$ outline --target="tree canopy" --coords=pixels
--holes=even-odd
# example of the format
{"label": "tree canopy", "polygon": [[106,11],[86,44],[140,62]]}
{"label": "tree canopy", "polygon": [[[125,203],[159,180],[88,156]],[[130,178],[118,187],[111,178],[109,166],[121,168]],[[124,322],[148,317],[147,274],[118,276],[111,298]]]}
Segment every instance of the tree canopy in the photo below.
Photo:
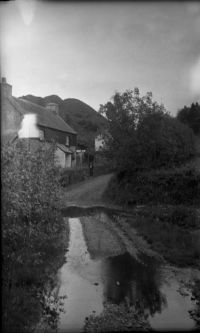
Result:
{"label": "tree canopy", "polygon": [[151,92],[141,97],[138,87],[133,90],[127,90],[122,93],[116,92],[112,99],[104,105],[100,105],[100,112],[106,116],[109,124],[109,131],[105,138],[106,146],[107,151],[113,159],[117,170],[121,171],[126,170],[156,168],[163,166],[170,166],[187,159],[193,152],[193,138],[192,131],[175,119],[169,115],[162,104],[153,101],[153,96]]}
{"label": "tree canopy", "polygon": [[187,125],[193,130],[196,135],[200,134],[200,105],[197,103],[192,103],[190,107],[185,106],[180,110],[178,111],[177,118],[179,121]]}

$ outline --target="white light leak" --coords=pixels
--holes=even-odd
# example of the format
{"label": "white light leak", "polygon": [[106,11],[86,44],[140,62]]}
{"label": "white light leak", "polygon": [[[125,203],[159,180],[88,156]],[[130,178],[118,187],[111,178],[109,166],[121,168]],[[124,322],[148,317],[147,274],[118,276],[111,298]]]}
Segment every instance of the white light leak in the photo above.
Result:
{"label": "white light leak", "polygon": [[21,128],[18,132],[18,137],[21,138],[39,138],[40,136],[40,132],[37,126],[37,118],[36,114],[26,114],[23,119],[22,121]]}
{"label": "white light leak", "polygon": [[25,24],[28,26],[30,25],[33,19],[35,10],[36,1],[34,0],[18,0],[16,3],[16,4],[18,8],[22,18]]}
{"label": "white light leak", "polygon": [[199,94],[200,96],[200,56],[197,62],[194,66],[191,71],[191,91],[195,94]]}

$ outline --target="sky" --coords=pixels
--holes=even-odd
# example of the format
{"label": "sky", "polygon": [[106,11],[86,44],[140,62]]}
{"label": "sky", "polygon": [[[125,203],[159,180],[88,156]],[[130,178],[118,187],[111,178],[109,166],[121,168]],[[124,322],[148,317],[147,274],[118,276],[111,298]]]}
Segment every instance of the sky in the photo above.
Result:
{"label": "sky", "polygon": [[13,95],[17,97],[29,94],[42,97],[55,94],[63,98],[78,98],[98,111],[100,104],[105,104],[114,95],[115,91],[123,92],[127,89],[139,88],[141,96],[150,90],[155,100],[163,103],[167,110],[175,115],[178,109],[193,102],[200,102],[200,2],[127,2],[121,1],[113,2],[86,2],[17,0],[0,3],[1,39],[1,74],[13,87]]}

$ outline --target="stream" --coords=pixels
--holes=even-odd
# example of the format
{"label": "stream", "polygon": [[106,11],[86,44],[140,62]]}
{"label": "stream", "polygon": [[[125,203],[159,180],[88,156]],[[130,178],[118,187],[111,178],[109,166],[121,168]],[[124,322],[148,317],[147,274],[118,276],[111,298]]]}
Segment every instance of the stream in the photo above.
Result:
{"label": "stream", "polygon": [[[99,211],[93,211],[72,209],[66,218],[69,224],[70,233],[68,249],[65,255],[65,263],[59,270],[57,274],[57,284],[56,288],[59,296],[67,295],[63,305],[63,311],[60,315],[58,328],[58,332],[82,332],[86,321],[91,316],[99,316],[103,311],[105,302],[109,302],[118,305],[124,303],[128,306],[134,307],[150,325],[153,330],[190,330],[195,328],[195,322],[190,316],[188,311],[195,307],[195,301],[191,299],[191,292],[180,281],[177,275],[153,258],[142,253],[139,260],[132,255],[122,247],[116,254],[101,252],[101,248],[98,242],[93,247],[98,247],[97,251],[90,254],[87,243],[88,239],[81,221],[84,215],[84,223],[87,224],[87,215],[89,220],[93,219],[98,220],[99,216]],[[106,239],[108,245],[109,247],[109,239]],[[114,244],[110,242],[110,248]],[[99,237],[106,237],[99,234]],[[102,212],[105,216],[107,212]]]}

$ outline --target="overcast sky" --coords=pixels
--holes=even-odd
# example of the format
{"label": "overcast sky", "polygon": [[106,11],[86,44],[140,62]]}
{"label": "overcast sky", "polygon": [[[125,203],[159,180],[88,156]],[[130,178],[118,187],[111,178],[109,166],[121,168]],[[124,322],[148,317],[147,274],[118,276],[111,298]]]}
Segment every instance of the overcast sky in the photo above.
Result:
{"label": "overcast sky", "polygon": [[1,73],[13,87],[13,95],[18,97],[23,95],[30,94],[43,97],[52,94],[56,94],[63,98],[78,98],[98,110],[99,105],[107,102],[116,90],[122,91],[139,87],[142,95],[151,90],[154,97],[158,102],[162,101],[166,107],[172,114],[176,114],[177,109],[196,101],[200,101],[200,3],[190,2],[141,2],[93,2],[60,2],[24,1],[18,0],[0,4],[1,16]]}

